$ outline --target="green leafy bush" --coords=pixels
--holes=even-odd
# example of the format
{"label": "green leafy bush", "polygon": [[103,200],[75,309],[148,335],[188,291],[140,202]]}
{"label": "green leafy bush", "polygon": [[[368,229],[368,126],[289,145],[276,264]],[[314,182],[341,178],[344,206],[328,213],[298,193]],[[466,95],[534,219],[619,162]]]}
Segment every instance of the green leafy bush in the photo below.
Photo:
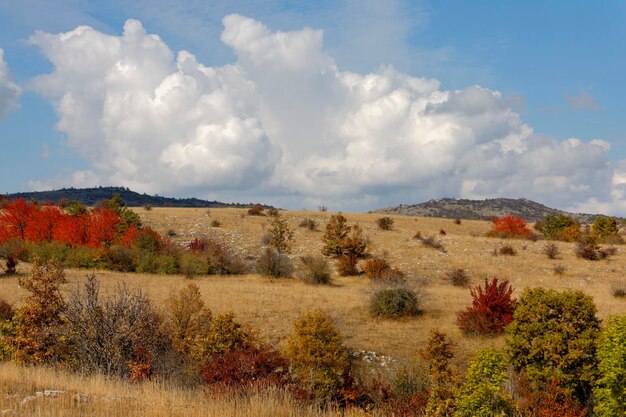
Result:
{"label": "green leafy bush", "polygon": [[431,382],[426,410],[426,415],[434,417],[449,417],[454,415],[455,409],[455,398],[457,393],[459,381],[458,371],[451,366],[451,362],[454,357],[454,352],[455,344],[444,334],[432,328],[425,350],[420,352],[422,356],[428,364],[428,371]]}
{"label": "green leafy bush", "polygon": [[619,233],[619,228],[616,218],[600,216],[594,221],[594,223],[592,227],[591,234],[596,238],[598,242],[602,243],[613,239],[617,237]]}
{"label": "green leafy bush", "polygon": [[535,228],[545,235],[549,239],[573,242],[580,238],[580,226],[574,219],[561,213],[557,215],[550,214],[546,215],[544,219],[536,224]]}
{"label": "green leafy bush", "polygon": [[597,353],[599,377],[593,391],[595,403],[593,408],[595,416],[601,417],[626,416],[626,316],[611,317],[600,336]]}
{"label": "green leafy bush", "polygon": [[398,287],[400,288],[391,288],[379,290],[371,296],[369,309],[371,314],[378,317],[387,318],[396,318],[404,316],[409,316],[416,315],[421,313],[421,309],[419,297],[417,293],[406,288]]}
{"label": "green leafy bush", "polygon": [[350,364],[348,351],[343,342],[343,337],[334,325],[330,317],[318,310],[317,310],[303,315],[296,320],[293,333],[288,337],[284,353],[285,358],[290,362],[290,372],[306,392],[313,397],[323,399],[329,399],[336,398],[348,382],[348,375],[350,368]]}
{"label": "green leafy bush", "polygon": [[454,417],[506,417],[514,415],[515,408],[511,395],[506,392],[504,385],[508,378],[507,371],[508,362],[504,353],[494,349],[485,349],[478,352],[469,364],[464,381],[459,390],[455,399],[456,412]]}
{"label": "green leafy bush", "polygon": [[596,342],[599,332],[599,320],[596,316],[596,308],[592,297],[580,291],[568,291],[558,292],[551,289],[536,288],[524,290],[515,309],[514,320],[507,328],[507,345],[513,367],[519,372],[523,371],[531,382],[551,383],[554,378],[565,392],[575,395],[583,405],[589,398],[591,387],[597,377],[596,364]]}

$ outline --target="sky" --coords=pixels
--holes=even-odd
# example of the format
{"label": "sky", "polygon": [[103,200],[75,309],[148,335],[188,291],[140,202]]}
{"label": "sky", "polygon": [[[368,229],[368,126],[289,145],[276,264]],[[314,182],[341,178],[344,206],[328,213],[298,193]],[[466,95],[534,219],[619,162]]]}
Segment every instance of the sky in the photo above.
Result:
{"label": "sky", "polygon": [[18,2],[0,1],[0,141],[3,157],[0,163],[0,193],[88,186],[125,186],[139,192],[179,197],[195,197],[228,202],[260,202],[293,209],[327,207],[332,210],[361,211],[440,198],[528,198],[559,209],[626,216],[626,122],[622,104],[626,91],[626,2],[555,1],[551,2],[354,0],[319,1],[273,0],[124,0],[22,0]]}

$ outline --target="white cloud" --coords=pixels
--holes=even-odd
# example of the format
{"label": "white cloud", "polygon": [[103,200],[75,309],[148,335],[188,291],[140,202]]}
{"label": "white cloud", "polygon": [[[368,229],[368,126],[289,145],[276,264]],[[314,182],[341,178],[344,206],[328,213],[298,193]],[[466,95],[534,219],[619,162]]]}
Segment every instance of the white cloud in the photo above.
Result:
{"label": "white cloud", "polygon": [[580,94],[576,96],[566,95],[566,100],[571,109],[578,110],[582,110],[598,112],[603,111],[603,109],[589,91],[583,89]]}
{"label": "white cloud", "polygon": [[21,93],[21,88],[12,81],[7,64],[4,60],[4,50],[0,47],[0,119],[11,109],[18,107],[18,99]]}
{"label": "white cloud", "polygon": [[443,196],[477,197],[522,196],[559,206],[582,204],[589,201],[612,201],[616,195],[610,181],[615,173],[607,158],[609,144],[600,140],[585,142],[575,139],[561,141],[535,134],[499,93],[476,85],[459,91],[444,91],[437,80],[414,77],[384,66],[369,74],[341,71],[323,47],[323,31],[306,28],[290,32],[274,32],[260,22],[238,15],[226,15],[221,40],[235,52],[236,62],[220,67],[205,67],[187,50],[175,55],[158,36],[147,34],[138,21],[128,20],[121,36],[106,35],[86,26],[61,34],[37,33],[30,38],[53,64],[54,72],[34,79],[34,89],[51,99],[59,116],[58,129],[67,134],[69,145],[79,150],[93,164],[90,179],[98,178],[110,184],[128,186],[143,192],[180,195],[191,194],[244,201],[257,199],[292,207],[324,204],[344,209],[360,209]]}

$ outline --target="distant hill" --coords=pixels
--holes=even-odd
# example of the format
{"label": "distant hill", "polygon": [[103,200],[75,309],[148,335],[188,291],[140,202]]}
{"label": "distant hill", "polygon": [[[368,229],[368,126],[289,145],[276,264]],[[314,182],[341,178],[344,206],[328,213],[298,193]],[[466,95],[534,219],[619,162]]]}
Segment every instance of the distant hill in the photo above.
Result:
{"label": "distant hill", "polygon": [[97,187],[93,188],[65,188],[58,190],[35,192],[28,192],[9,194],[4,195],[10,199],[21,198],[43,202],[49,201],[56,204],[60,199],[79,200],[83,205],[92,206],[103,200],[111,198],[116,193],[118,193],[127,206],[136,207],[147,205],[151,205],[155,207],[171,207],[204,208],[236,207],[243,208],[249,207],[253,204],[227,203],[215,201],[208,201],[195,198],[179,198],[162,197],[157,195],[153,196],[145,194],[141,194],[124,187]]}
{"label": "distant hill", "polygon": [[414,216],[488,220],[495,216],[517,215],[529,222],[543,219],[546,214],[557,214],[562,213],[572,217],[583,223],[593,222],[601,214],[571,213],[548,207],[544,205],[524,198],[518,199],[499,198],[482,200],[475,200],[444,198],[437,200],[431,200],[420,204],[408,205],[401,205],[394,207],[379,209],[372,211],[379,213],[407,215]]}

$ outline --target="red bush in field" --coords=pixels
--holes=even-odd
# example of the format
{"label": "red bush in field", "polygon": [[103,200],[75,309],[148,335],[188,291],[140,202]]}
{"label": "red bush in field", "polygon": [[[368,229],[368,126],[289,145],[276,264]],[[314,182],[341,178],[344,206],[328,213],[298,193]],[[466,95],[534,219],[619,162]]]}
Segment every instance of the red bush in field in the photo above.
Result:
{"label": "red bush in field", "polygon": [[106,208],[97,208],[89,212],[89,219],[88,232],[89,238],[87,245],[91,247],[98,247],[102,245],[109,245],[114,242],[119,235],[116,227],[121,221],[118,215],[110,209]]}
{"label": "red bush in field", "polygon": [[492,230],[487,234],[491,236],[506,237],[528,237],[532,236],[532,232],[528,227],[527,223],[521,218],[513,215],[501,217],[492,217]]}
{"label": "red bush in field", "polygon": [[249,389],[251,385],[263,386],[272,385],[284,385],[288,380],[288,362],[275,351],[267,347],[251,347],[243,348],[214,356],[208,365],[203,366],[200,371],[204,383],[237,389]]}
{"label": "red bush in field", "polygon": [[458,313],[457,322],[460,329],[469,334],[498,334],[504,332],[504,327],[513,321],[513,315],[517,301],[511,297],[513,290],[508,280],[499,283],[496,277],[489,283],[485,278],[484,287],[478,286],[469,290],[473,298],[472,305],[466,308],[466,310]]}
{"label": "red bush in field", "polygon": [[89,219],[88,215],[74,216],[63,214],[59,220],[57,226],[54,230],[53,235],[53,239],[62,242],[71,246],[79,246],[86,245],[89,240]]}

